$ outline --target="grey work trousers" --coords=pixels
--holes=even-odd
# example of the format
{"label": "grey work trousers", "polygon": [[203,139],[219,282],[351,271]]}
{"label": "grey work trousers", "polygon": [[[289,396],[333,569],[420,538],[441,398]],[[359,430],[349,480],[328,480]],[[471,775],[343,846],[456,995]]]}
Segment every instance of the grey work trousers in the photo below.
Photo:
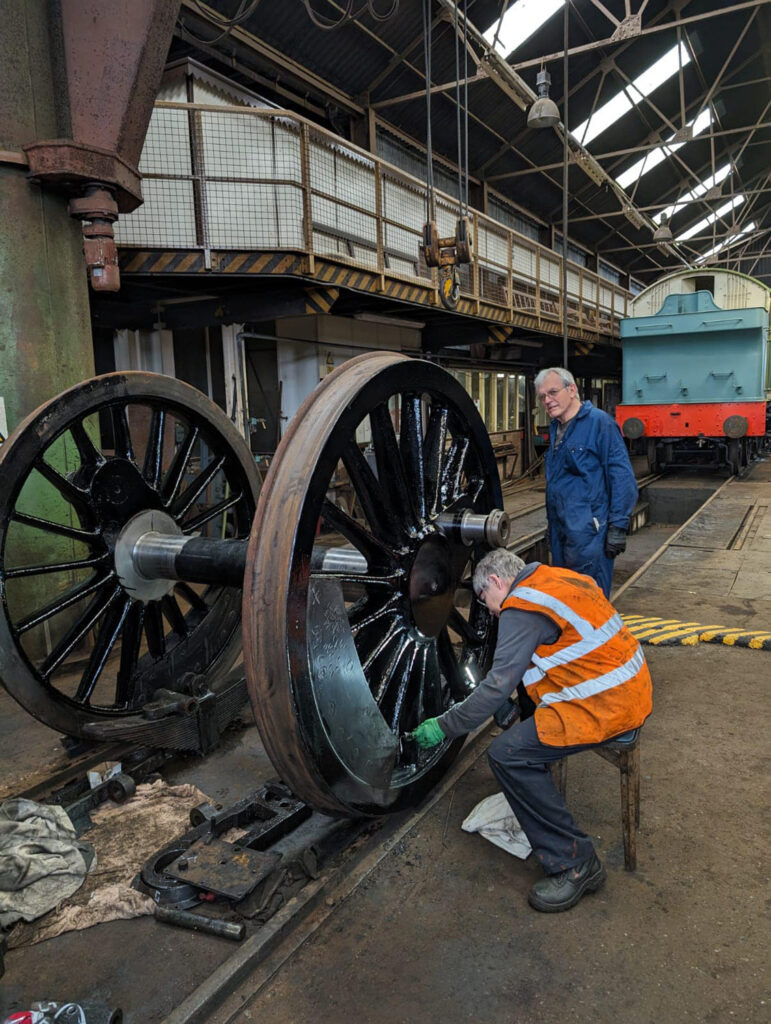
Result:
{"label": "grey work trousers", "polygon": [[551,875],[576,866],[588,859],[595,852],[591,839],[578,827],[554,784],[548,765],[569,755],[590,749],[598,744],[558,747],[545,745],[538,740],[534,716],[515,724],[491,743],[487,753],[490,766],[546,874]]}

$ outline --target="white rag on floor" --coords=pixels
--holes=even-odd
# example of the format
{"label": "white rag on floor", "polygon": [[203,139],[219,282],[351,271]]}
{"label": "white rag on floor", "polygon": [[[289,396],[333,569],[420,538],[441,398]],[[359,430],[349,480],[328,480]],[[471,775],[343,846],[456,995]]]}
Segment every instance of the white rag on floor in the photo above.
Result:
{"label": "white rag on floor", "polygon": [[492,843],[523,860],[531,853],[532,848],[527,838],[503,793],[497,793],[479,802],[462,823],[462,830],[469,832],[477,832]]}
{"label": "white rag on floor", "polygon": [[74,826],[63,808],[38,804],[28,799],[16,798],[5,801],[0,807],[0,929],[7,929],[18,921],[31,922],[45,914],[79,889],[88,871],[96,862],[92,845],[76,837]]}

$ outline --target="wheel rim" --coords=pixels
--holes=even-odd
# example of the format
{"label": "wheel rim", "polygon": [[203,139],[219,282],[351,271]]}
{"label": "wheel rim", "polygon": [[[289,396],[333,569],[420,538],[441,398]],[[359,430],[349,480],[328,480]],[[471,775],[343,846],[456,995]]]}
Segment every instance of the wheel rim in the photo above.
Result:
{"label": "wheel rim", "polygon": [[[384,353],[371,353],[351,360],[324,381],[299,410],[278,450],[265,483],[251,535],[244,584],[245,667],[255,718],[269,754],[287,784],[305,801],[331,814],[381,814],[417,801],[446,770],[463,743],[448,741],[426,753],[398,740],[423,718],[437,715],[469,692],[467,674],[483,675],[492,660],[496,625],[470,592],[470,570],[486,548],[442,535],[436,517],[468,509],[482,514],[502,505],[498,474],[487,432],[470,398],[452,376],[430,363]],[[347,571],[339,547],[366,561],[365,573]],[[343,474],[350,480],[352,501],[346,509],[336,485]],[[369,462],[354,439],[368,429],[373,451]],[[323,569],[323,551],[332,552],[335,569]]]}
{"label": "wheel rim", "polygon": [[[174,521],[183,533],[243,537],[248,533],[259,489],[259,478],[245,443],[222,411],[198,391],[170,377],[144,373],[113,373],[78,385],[37,409],[16,429],[0,451],[0,469],[9,495],[0,515],[0,564],[2,575],[0,622],[0,677],[13,697],[47,726],[79,736],[88,722],[120,719],[137,712],[158,686],[185,687],[185,676],[229,666],[240,642],[239,593],[228,587],[197,588],[179,580],[159,600],[136,600],[119,581],[115,566],[115,543],[128,521],[148,509]],[[40,600],[41,580],[50,581],[51,599]],[[35,513],[40,501],[56,510],[46,517]]]}

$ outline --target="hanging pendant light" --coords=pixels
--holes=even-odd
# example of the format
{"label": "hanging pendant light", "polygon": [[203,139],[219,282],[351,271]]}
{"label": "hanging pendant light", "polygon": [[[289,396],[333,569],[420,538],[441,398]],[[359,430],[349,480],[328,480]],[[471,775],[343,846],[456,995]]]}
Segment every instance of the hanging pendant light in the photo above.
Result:
{"label": "hanging pendant light", "polygon": [[557,105],[549,96],[549,89],[551,82],[551,75],[543,68],[537,75],[536,84],[538,92],[538,97],[529,109],[527,120],[528,126],[533,128],[552,127],[560,122],[560,115]]}
{"label": "hanging pendant light", "polygon": [[653,237],[653,241],[659,245],[664,245],[673,242],[673,236],[669,224],[669,217],[663,216],[659,225],[654,232]]}

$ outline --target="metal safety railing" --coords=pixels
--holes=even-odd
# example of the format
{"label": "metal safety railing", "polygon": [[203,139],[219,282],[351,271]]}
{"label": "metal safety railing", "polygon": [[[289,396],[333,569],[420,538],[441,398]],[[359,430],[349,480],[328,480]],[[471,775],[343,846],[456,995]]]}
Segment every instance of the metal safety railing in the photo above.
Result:
{"label": "metal safety railing", "polygon": [[[201,250],[209,261],[212,251],[285,251],[305,254],[311,275],[319,258],[378,274],[383,288],[388,277],[437,289],[436,271],[428,268],[419,253],[425,214],[425,184],[406,172],[293,113],[275,109],[158,102],[154,108],[140,163],[145,204],[118,222],[115,235],[120,246],[138,248]],[[461,297],[473,302],[472,312],[479,312],[482,304],[545,322],[561,323],[561,255],[476,210],[472,210],[473,262],[461,268]],[[568,259],[567,278],[567,312],[569,325],[592,334],[617,335],[619,318],[626,316],[631,292]],[[458,203],[449,195],[438,193],[436,217],[440,236],[454,235]]]}

